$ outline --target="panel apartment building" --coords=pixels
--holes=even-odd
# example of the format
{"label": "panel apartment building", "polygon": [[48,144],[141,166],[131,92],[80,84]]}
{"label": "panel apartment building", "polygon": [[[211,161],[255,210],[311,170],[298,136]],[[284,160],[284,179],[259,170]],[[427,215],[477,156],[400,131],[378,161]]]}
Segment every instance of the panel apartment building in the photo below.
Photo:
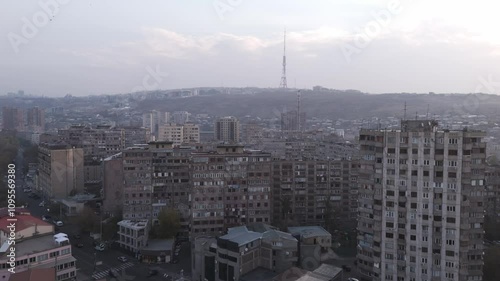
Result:
{"label": "panel apartment building", "polygon": [[230,227],[242,225],[255,222],[270,223],[271,218],[270,189],[271,155],[266,152],[245,150],[242,145],[218,145],[216,151],[192,153],[192,196],[191,207],[192,213],[191,224],[191,238],[203,235],[221,235]]}
{"label": "panel apartment building", "polygon": [[[272,169],[273,213],[273,223],[278,226],[295,225],[320,225],[331,231],[335,228],[350,229],[354,230],[356,226],[357,211],[358,183],[357,173],[358,169],[358,162],[349,160],[298,160],[274,159]],[[335,225],[328,224],[333,221]]]}
{"label": "panel apartment building", "polygon": [[[189,171],[190,163],[189,158],[193,148],[189,147],[173,148],[173,142],[163,142],[157,141],[144,145],[127,148],[121,155],[123,162],[123,174],[124,184],[122,202],[123,200],[123,217],[130,220],[141,219],[156,219],[160,211],[164,208],[173,208],[181,211],[181,224],[184,231],[188,231],[189,216],[183,212],[189,208],[190,182],[190,175]],[[108,167],[111,174],[113,171],[113,167]]]}
{"label": "panel apartment building", "polygon": [[482,280],[483,252],[483,241],[485,157],[486,144],[482,140],[484,132],[465,130],[461,131],[439,130],[435,121],[425,120],[402,121],[401,130],[373,130],[361,129],[360,134],[360,143],[361,155],[359,175],[360,191],[358,229],[358,265],[360,272],[371,280],[405,280],[414,281],[447,280]]}
{"label": "panel apartment building", "polygon": [[84,157],[82,148],[74,148],[64,143],[43,143],[39,145],[38,156],[38,184],[37,188],[43,193],[45,198],[63,199],[74,194],[83,192],[84,186]]}

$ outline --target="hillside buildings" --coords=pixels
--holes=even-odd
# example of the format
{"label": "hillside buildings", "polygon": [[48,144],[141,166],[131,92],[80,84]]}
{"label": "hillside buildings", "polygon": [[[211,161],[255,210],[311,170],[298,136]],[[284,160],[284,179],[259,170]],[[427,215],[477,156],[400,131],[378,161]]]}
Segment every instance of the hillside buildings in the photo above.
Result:
{"label": "hillside buildings", "polygon": [[460,131],[438,130],[437,122],[429,120],[402,121],[400,130],[371,130],[361,129],[360,134],[360,144],[362,160],[360,160],[359,181],[360,186],[358,232],[358,265],[360,272],[373,280],[482,280],[483,254],[483,237],[485,170],[485,151],[486,145],[482,140],[486,133],[464,129]]}

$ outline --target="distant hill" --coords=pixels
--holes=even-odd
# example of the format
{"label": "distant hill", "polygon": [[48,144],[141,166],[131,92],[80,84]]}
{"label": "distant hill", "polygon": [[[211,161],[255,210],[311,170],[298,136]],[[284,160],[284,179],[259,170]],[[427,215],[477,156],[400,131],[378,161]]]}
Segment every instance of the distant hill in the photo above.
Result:
{"label": "distant hill", "polygon": [[[302,92],[301,110],[307,113],[309,117],[328,118],[336,119],[341,118],[350,119],[393,116],[398,118],[403,116],[405,101],[407,105],[407,117],[425,114],[429,111],[429,117],[435,114],[466,115],[484,115],[493,117],[500,115],[500,96],[479,94],[396,94],[367,94],[356,92],[315,92],[308,90]],[[155,110],[173,111],[184,110],[196,113],[205,113],[217,116],[227,115],[240,116],[248,115],[269,118],[275,116],[285,108],[296,108],[297,100],[295,92],[268,91],[260,93],[239,95],[222,94],[207,96],[201,96],[179,99],[147,99],[139,102],[138,107],[144,110],[157,109]]]}

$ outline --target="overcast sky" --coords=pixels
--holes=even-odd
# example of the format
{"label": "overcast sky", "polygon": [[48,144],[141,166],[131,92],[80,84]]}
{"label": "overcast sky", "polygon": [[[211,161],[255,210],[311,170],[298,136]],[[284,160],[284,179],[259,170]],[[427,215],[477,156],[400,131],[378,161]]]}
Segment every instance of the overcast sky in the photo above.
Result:
{"label": "overcast sky", "polygon": [[[355,89],[373,93],[396,92],[474,92],[481,77],[491,76],[496,81],[500,81],[500,21],[498,1],[410,0],[392,1],[362,0],[136,0],[10,0],[2,2],[0,13],[0,94],[24,89],[26,93],[51,96],[125,93],[140,89],[165,89],[206,86],[235,86],[279,87],[282,68],[283,32],[287,28],[287,75],[289,87],[308,88],[317,85],[338,89]],[[45,9],[42,3],[52,3]]]}

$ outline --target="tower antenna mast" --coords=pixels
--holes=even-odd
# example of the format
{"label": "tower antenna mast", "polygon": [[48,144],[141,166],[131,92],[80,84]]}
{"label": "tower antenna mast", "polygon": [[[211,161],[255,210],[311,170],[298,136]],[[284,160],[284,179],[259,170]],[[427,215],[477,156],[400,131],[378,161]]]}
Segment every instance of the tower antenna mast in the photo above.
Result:
{"label": "tower antenna mast", "polygon": [[286,89],[287,87],[286,68],[286,28],[284,31],[284,45],[283,54],[282,71],[282,75],[280,83],[280,88],[282,88]]}

